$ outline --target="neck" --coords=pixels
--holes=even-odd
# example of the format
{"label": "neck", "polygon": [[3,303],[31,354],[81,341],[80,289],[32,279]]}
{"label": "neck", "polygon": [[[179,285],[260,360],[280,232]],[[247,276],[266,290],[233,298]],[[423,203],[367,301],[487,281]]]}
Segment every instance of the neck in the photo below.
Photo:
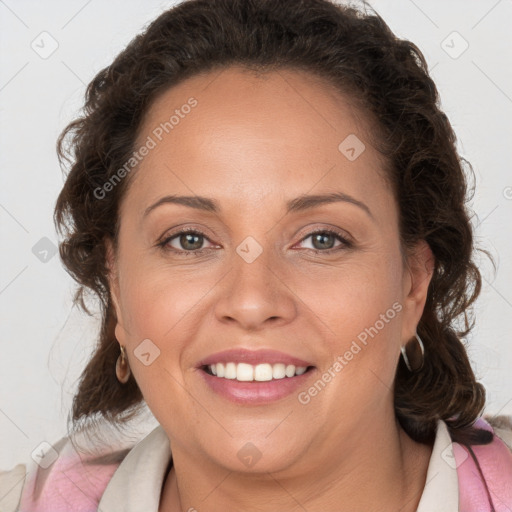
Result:
{"label": "neck", "polygon": [[226,510],[267,511],[300,509],[345,512],[357,510],[399,510],[403,512],[416,512],[425,483],[432,447],[415,442],[406,434],[392,415],[385,423],[374,421],[365,428],[360,428],[344,443],[325,440],[321,443],[322,451],[301,463],[301,467],[290,467],[278,472],[254,474],[235,473],[224,468],[199,461],[192,460],[185,450],[181,451],[179,445],[173,444],[173,466],[169,472],[163,486],[159,512],[182,512],[206,509],[210,512],[222,512]]}

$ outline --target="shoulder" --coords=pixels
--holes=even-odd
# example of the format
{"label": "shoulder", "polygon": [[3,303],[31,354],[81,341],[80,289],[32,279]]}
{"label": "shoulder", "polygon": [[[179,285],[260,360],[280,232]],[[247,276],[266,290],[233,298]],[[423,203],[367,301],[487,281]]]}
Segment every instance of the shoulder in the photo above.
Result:
{"label": "shoulder", "polygon": [[467,446],[453,442],[460,490],[460,509],[465,511],[496,510],[500,512],[512,509],[512,416],[500,416],[492,417],[486,415],[477,419],[474,426],[494,433],[492,441],[485,445],[475,445]]}
{"label": "shoulder", "polygon": [[62,438],[49,449],[37,463],[32,459],[26,464],[19,464],[9,471],[0,471],[0,511],[5,512],[15,512],[19,510],[35,512],[52,512],[56,510],[71,510],[79,512],[95,510],[108,483],[119,465],[131,449],[117,446],[107,450],[83,450],[83,445],[75,443],[76,439],[67,436]]}
{"label": "shoulder", "polygon": [[20,463],[10,470],[4,471],[0,469],[0,510],[3,512],[14,512],[18,510],[21,495],[27,473],[25,464]]}
{"label": "shoulder", "polygon": [[493,429],[495,434],[506,444],[512,452],[512,416],[508,415],[500,415],[496,416],[484,415],[483,418],[490,424]]}

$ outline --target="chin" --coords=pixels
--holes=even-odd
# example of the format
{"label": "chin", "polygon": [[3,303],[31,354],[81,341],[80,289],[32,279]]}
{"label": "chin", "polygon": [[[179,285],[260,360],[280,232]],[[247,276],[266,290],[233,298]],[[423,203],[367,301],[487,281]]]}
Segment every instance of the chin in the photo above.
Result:
{"label": "chin", "polygon": [[254,475],[261,474],[268,480],[268,473],[275,473],[285,471],[301,459],[299,453],[295,454],[297,448],[286,444],[276,437],[275,442],[268,439],[268,432],[258,437],[252,437],[251,440],[230,439],[226,445],[220,446],[217,440],[215,453],[210,453],[212,460],[217,464],[232,472],[243,473]]}

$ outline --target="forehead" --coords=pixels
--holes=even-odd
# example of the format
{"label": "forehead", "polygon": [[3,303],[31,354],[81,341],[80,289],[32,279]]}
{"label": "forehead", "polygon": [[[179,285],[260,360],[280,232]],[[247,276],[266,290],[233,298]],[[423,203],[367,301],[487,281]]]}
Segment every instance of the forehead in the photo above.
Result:
{"label": "forehead", "polygon": [[[339,190],[340,186],[348,193],[360,195],[377,184],[382,188],[385,184],[382,175],[383,162],[367,137],[371,129],[369,120],[358,111],[352,98],[344,95],[318,77],[303,71],[286,69],[256,74],[238,66],[194,76],[163,92],[153,101],[140,127],[136,147],[141,147],[151,139],[151,148],[138,165],[131,179],[130,193],[150,200],[165,192],[160,188],[168,186],[170,192],[177,189],[190,195],[215,195],[220,198],[256,201],[275,194],[295,196],[315,188]],[[347,145],[362,153],[355,159],[347,158]]]}

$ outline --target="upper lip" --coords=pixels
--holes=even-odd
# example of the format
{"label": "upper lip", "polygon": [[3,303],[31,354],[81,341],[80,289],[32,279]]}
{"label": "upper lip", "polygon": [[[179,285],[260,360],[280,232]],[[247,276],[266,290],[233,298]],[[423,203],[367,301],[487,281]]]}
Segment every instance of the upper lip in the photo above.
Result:
{"label": "upper lip", "polygon": [[293,365],[297,367],[304,367],[313,366],[312,364],[299,358],[279,351],[268,349],[252,350],[241,348],[231,349],[215,353],[208,356],[199,362],[197,366],[199,368],[219,363],[235,362],[236,363],[242,362],[253,365],[264,363],[275,364],[281,363],[287,365]]}

